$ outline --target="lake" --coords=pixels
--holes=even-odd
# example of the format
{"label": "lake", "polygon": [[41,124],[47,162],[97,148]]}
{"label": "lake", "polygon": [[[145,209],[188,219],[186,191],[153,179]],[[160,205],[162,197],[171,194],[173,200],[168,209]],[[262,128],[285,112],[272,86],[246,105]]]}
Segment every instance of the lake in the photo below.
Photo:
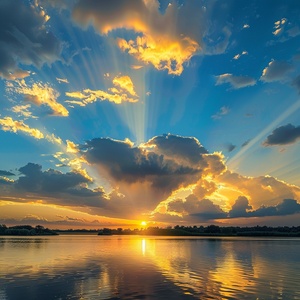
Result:
{"label": "lake", "polygon": [[256,299],[300,299],[300,238],[292,238],[209,238],[118,236],[77,235],[61,235],[46,237],[0,237],[0,300],[7,300],[90,299]]}

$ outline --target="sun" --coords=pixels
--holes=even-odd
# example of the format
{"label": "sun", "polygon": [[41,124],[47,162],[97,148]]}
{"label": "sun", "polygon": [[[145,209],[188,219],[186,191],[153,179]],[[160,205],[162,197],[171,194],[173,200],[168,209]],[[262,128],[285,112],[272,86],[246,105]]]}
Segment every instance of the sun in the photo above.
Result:
{"label": "sun", "polygon": [[147,222],[143,221],[139,224],[142,226],[146,226],[147,224]]}

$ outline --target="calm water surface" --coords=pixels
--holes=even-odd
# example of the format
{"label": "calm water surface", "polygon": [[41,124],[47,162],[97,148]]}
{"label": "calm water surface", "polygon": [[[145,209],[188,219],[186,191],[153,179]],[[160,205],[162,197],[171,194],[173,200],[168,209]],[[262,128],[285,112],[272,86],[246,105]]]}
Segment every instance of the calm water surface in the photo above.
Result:
{"label": "calm water surface", "polygon": [[192,238],[82,235],[61,235],[50,237],[0,237],[0,300],[10,300],[87,299],[289,299],[300,299],[300,239],[220,238]]}

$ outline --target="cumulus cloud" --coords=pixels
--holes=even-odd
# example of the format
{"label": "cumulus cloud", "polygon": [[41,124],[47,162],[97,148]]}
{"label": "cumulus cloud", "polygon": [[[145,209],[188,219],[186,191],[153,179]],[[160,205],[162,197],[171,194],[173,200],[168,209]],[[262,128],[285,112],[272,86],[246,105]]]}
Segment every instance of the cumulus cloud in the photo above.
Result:
{"label": "cumulus cloud", "polygon": [[62,46],[61,43],[46,26],[49,17],[41,7],[19,0],[14,1],[6,0],[0,1],[0,76],[9,80],[14,80],[18,78],[23,78],[29,76],[29,72],[23,69],[23,65],[33,65],[40,68],[44,63],[51,63],[59,59]]}
{"label": "cumulus cloud", "polygon": [[7,91],[19,94],[24,96],[24,101],[30,102],[38,107],[43,106],[50,108],[50,111],[46,112],[50,115],[61,116],[65,117],[69,115],[68,110],[61,104],[57,100],[58,96],[59,98],[59,94],[57,91],[47,84],[44,84],[40,82],[34,83],[32,85],[28,85],[24,80],[17,80],[16,82],[7,86]]}
{"label": "cumulus cloud", "polygon": [[34,128],[32,128],[27,125],[22,121],[13,120],[11,117],[5,117],[2,119],[0,119],[0,126],[2,126],[2,130],[6,131],[10,131],[16,133],[19,131],[26,133],[31,136],[37,139],[42,139],[44,138],[44,134],[39,130]]}
{"label": "cumulus cloud", "polygon": [[77,100],[66,100],[67,103],[73,104],[81,106],[85,106],[90,103],[92,103],[98,100],[102,101],[107,100],[116,104],[120,104],[124,102],[128,102],[133,103],[138,102],[138,96],[136,93],[134,85],[130,77],[128,76],[116,76],[112,81],[114,86],[108,89],[108,92],[101,90],[94,90],[86,89],[82,91],[66,92],[67,97],[79,99]]}
{"label": "cumulus cloud", "polygon": [[216,23],[212,27],[209,21],[209,15],[213,14],[213,10],[219,10],[212,4],[208,3],[205,8],[199,3],[192,1],[188,1],[179,6],[175,1],[168,5],[165,11],[161,13],[159,7],[159,1],[130,0],[94,1],[79,0],[76,4],[73,10],[72,16],[76,22],[85,27],[92,25],[97,29],[100,34],[107,35],[114,31],[114,35],[118,35],[115,29],[124,29],[130,31],[134,31],[136,34],[134,38],[124,38],[124,35],[117,38],[117,44],[121,50],[128,53],[144,64],[152,64],[157,70],[167,70],[168,74],[179,75],[182,73],[185,64],[195,55],[201,52],[208,54],[219,54],[225,51],[229,43],[231,31],[227,24],[224,11],[226,8],[222,7],[223,13]]}
{"label": "cumulus cloud", "polygon": [[237,89],[255,85],[256,84],[256,80],[250,77],[246,76],[235,76],[229,73],[224,73],[226,74],[223,74],[216,76],[216,85],[221,85],[227,83],[229,83],[233,89]]}
{"label": "cumulus cloud", "polygon": [[252,209],[252,207],[253,206],[249,205],[249,202],[247,198],[243,196],[239,196],[238,198],[232,206],[231,210],[229,212],[229,216],[233,218],[236,217],[246,217],[247,215],[247,211]]}
{"label": "cumulus cloud", "polygon": [[214,179],[215,183],[222,186],[224,190],[227,201],[232,204],[232,197],[236,198],[240,196],[246,197],[249,201],[253,209],[257,209],[262,205],[273,206],[278,204],[283,199],[287,198],[296,199],[300,199],[300,188],[294,185],[290,185],[271,176],[267,176],[251,177],[243,176],[237,173],[227,170],[218,176]]}
{"label": "cumulus cloud", "polygon": [[181,137],[170,134],[156,137],[137,147],[128,141],[120,141],[104,138],[90,140],[80,147],[84,157],[87,162],[98,170],[99,174],[109,179],[112,186],[118,187],[119,191],[124,195],[124,199],[130,199],[128,203],[134,203],[134,207],[150,211],[154,209],[162,201],[166,199],[174,192],[179,189],[196,183],[205,177],[215,173],[219,174],[223,172],[225,168],[222,158],[218,153],[209,154],[205,148],[194,138]]}
{"label": "cumulus cloud", "polygon": [[[300,204],[294,199],[284,199],[283,201],[276,206],[275,207],[275,211],[276,209],[275,215],[288,215],[298,213],[300,212]],[[256,213],[257,216],[257,212],[260,210],[257,210]]]}
{"label": "cumulus cloud", "polygon": [[233,218],[244,217],[256,217],[279,216],[291,215],[295,214],[300,213],[300,204],[294,199],[284,199],[278,204],[274,206],[267,206],[263,205],[255,210],[251,210],[252,207],[248,204],[248,199],[244,197],[240,197],[232,207],[232,209],[229,213],[229,217]]}
{"label": "cumulus cloud", "polygon": [[203,158],[202,159],[202,154],[207,154],[208,152],[200,143],[196,138],[192,137],[184,137],[176,135],[168,134],[163,135],[154,137],[142,146],[153,148],[155,148],[155,151],[170,158],[177,159],[181,162],[182,160],[189,161],[196,164],[200,162]]}
{"label": "cumulus cloud", "polygon": [[265,82],[281,81],[285,79],[287,74],[293,70],[293,66],[290,64],[286,62],[282,61],[278,61],[272,60],[264,70],[263,69],[262,75],[260,79]]}
{"label": "cumulus cloud", "polygon": [[283,145],[292,144],[296,142],[300,139],[300,126],[295,126],[291,124],[286,124],[288,125],[281,126],[275,129],[267,138],[263,143],[264,146]]}
{"label": "cumulus cloud", "polygon": [[88,141],[81,148],[84,152],[85,159],[90,163],[98,165],[106,170],[112,178],[118,181],[123,181],[129,183],[133,183],[139,181],[149,181],[153,187],[160,189],[173,188],[173,189],[178,187],[185,182],[189,182],[199,172],[198,168],[193,168],[189,165],[183,165],[160,154],[153,151],[146,151],[140,148],[134,146],[130,143],[126,141],[118,141],[106,138],[99,138]]}
{"label": "cumulus cloud", "polygon": [[86,187],[84,185],[91,182],[90,180],[78,172],[74,171],[63,173],[57,170],[51,169],[43,171],[42,166],[34,163],[28,163],[28,164],[18,169],[21,175],[14,183],[12,193],[22,194],[22,193],[26,192],[28,197],[38,196],[39,199],[43,199],[43,202],[57,204],[65,206],[76,206],[99,207],[105,196],[104,191],[100,188],[95,189],[93,190]]}
{"label": "cumulus cloud", "polygon": [[199,200],[195,195],[189,195],[186,199],[182,200],[183,199],[177,199],[173,201],[168,204],[168,211],[173,212],[180,213],[180,215],[188,215],[194,218],[203,220],[207,220],[225,218],[226,214],[219,206],[214,204],[211,200],[207,199]]}
{"label": "cumulus cloud", "polygon": [[[196,138],[168,134],[154,137],[145,143],[137,146],[127,139],[123,141],[106,138],[98,138],[86,141],[83,145],[76,145],[69,140],[69,147],[75,156],[74,160],[80,160],[79,164],[84,162],[94,169],[93,175],[99,178],[104,178],[108,186],[107,192],[99,186],[95,188],[96,182],[84,173],[79,170],[64,173],[54,169],[42,170],[42,166],[32,163],[20,168],[18,178],[14,181],[5,180],[1,177],[0,181],[1,185],[0,194],[3,198],[12,201],[31,201],[38,198],[43,203],[60,205],[78,209],[94,214],[133,219],[141,219],[144,214],[163,220],[179,219],[190,222],[230,218],[288,215],[299,211],[300,188],[286,183],[270,176],[249,177],[227,170],[224,156],[220,153],[209,153]],[[63,152],[55,155],[63,163]],[[1,171],[0,175],[7,175],[6,171]],[[70,166],[70,161],[64,161]]]}

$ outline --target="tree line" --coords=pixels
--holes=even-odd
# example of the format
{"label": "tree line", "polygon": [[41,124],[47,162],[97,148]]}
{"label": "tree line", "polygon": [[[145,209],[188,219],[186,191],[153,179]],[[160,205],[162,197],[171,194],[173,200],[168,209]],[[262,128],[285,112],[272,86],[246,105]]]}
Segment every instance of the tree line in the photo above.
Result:
{"label": "tree line", "polygon": [[300,226],[296,227],[295,226],[291,227],[286,226],[278,227],[258,226],[248,227],[230,226],[226,227],[216,225],[200,226],[183,226],[177,225],[173,227],[162,228],[158,227],[149,227],[145,229],[125,229],[119,228],[115,229],[105,228],[99,230],[98,235],[146,235],[169,236],[293,236],[300,237]]}
{"label": "tree line", "polygon": [[33,227],[29,225],[20,225],[8,227],[6,225],[2,224],[2,226],[0,223],[0,235],[5,235],[24,236],[30,236],[49,235],[55,235],[59,234],[54,231],[44,227],[40,225]]}
{"label": "tree line", "polygon": [[255,236],[300,237],[300,226],[291,226],[293,227],[283,226],[276,227],[262,226],[243,227],[235,226],[220,226],[216,225],[200,226],[187,226],[177,225],[173,227],[169,226],[164,228],[158,227],[151,227],[139,229],[107,228],[97,229],[75,229],[61,230],[57,229],[51,230],[40,225],[34,227],[29,225],[20,225],[8,227],[4,224],[0,225],[0,235],[38,236],[39,235],[56,235],[65,233],[72,234],[87,234],[110,235],[143,235],[166,236]]}

